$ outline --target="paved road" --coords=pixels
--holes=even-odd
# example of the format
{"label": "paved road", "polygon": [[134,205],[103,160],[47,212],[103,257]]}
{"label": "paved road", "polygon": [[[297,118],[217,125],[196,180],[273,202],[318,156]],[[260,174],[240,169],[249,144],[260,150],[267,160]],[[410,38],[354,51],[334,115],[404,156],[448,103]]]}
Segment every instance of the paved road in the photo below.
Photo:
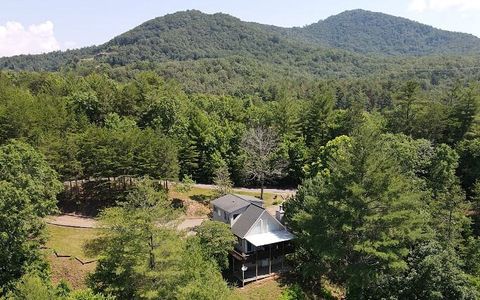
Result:
{"label": "paved road", "polygon": [[[265,187],[264,192],[276,194],[292,195],[296,193],[296,189],[278,189],[266,188]],[[78,180],[66,181],[64,182],[64,186],[81,185],[86,182],[90,181],[101,180],[113,180],[110,178],[98,178],[96,179],[82,179]],[[233,190],[260,193],[262,189],[258,188],[251,188],[237,187]],[[200,188],[213,189],[217,186],[210,184],[194,184],[194,186]],[[171,184],[175,184],[175,182],[169,181],[169,185]],[[132,180],[136,180],[138,179],[134,179]],[[126,180],[129,181],[130,179]]]}
{"label": "paved road", "polygon": [[[70,214],[65,214],[57,216],[51,216],[45,219],[48,224],[68,227],[81,228],[98,228],[98,221],[91,217],[82,216],[78,215]],[[177,226],[177,230],[189,230],[201,224],[207,217],[199,217],[197,218],[186,218],[181,221]]]}
{"label": "paved road", "polygon": [[54,216],[50,216],[46,218],[46,223],[50,224],[68,227],[85,228],[96,228],[98,224],[97,225],[97,221],[93,218],[79,215],[69,214],[62,214],[64,215]]}
{"label": "paved road", "polygon": [[[287,195],[293,195],[297,192],[296,191],[295,189],[277,189],[265,188],[264,191],[266,193],[280,194]],[[258,193],[262,192],[260,188],[250,188],[236,187],[238,188],[233,188],[234,191],[241,191]],[[200,188],[211,189],[215,189],[216,185],[206,184],[196,184],[193,186]]]}

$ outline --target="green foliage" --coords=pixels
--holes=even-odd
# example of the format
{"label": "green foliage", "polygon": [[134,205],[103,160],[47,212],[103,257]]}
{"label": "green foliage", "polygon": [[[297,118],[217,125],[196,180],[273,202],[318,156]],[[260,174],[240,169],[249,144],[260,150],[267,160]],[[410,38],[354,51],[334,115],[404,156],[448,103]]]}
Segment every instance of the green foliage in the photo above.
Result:
{"label": "green foliage", "polygon": [[471,35],[449,32],[440,30],[402,18],[379,13],[361,10],[350,10],[328,18],[323,21],[307,26],[303,29],[310,38],[318,42],[332,47],[345,49],[363,53],[379,53],[391,55],[417,55],[449,53],[472,53],[479,44],[478,38]]}
{"label": "green foliage", "polygon": [[[476,281],[470,267],[464,268],[462,263],[476,265],[476,244],[472,238],[466,244],[463,237],[468,235],[469,218],[465,214],[468,206],[456,175],[459,156],[452,148],[444,144],[434,145],[426,140],[416,140],[404,135],[380,134],[377,123],[372,123],[367,117],[365,125],[350,137],[340,136],[321,147],[318,161],[311,170],[316,176],[303,184],[293,201],[286,203],[286,221],[297,234],[297,249],[291,258],[298,266],[296,273],[300,275],[303,287],[314,294],[319,294],[320,278],[325,275],[330,279],[346,284],[347,297],[371,299],[409,299],[413,297],[420,299],[477,299],[471,284]],[[461,258],[458,249],[466,245],[466,251]]]}
{"label": "green foliage", "polygon": [[[199,249],[187,247],[186,242],[175,230],[175,225],[172,221],[175,215],[166,202],[165,194],[154,189],[151,182],[147,180],[139,185],[119,207],[109,208],[102,213],[101,220],[104,225],[104,234],[98,239],[89,245],[90,250],[99,252],[100,258],[95,271],[89,278],[89,284],[94,291],[112,295],[122,299],[186,299],[190,297],[202,299],[209,299],[215,296],[211,292],[210,286],[215,287],[221,300],[228,294],[228,289],[219,272],[213,263],[204,259]],[[204,296],[211,294],[210,298]]]}
{"label": "green foliage", "polygon": [[28,144],[13,140],[8,143],[0,147],[0,163],[1,169],[0,176],[0,180],[8,182],[18,189],[23,189],[28,195],[30,204],[33,206],[34,213],[39,217],[43,217],[54,211],[56,207],[56,195],[61,191],[62,187],[61,183],[57,180],[58,174],[46,163],[44,156]]}
{"label": "green foliage", "polygon": [[[417,187],[413,178],[402,172],[399,164],[383,151],[384,145],[378,130],[368,122],[352,137],[352,144],[344,144],[335,152],[341,155],[332,155],[326,163],[326,169],[304,183],[293,200],[286,203],[286,216],[287,222],[297,236],[296,243],[298,248],[291,259],[296,262],[295,269],[306,286],[322,288],[318,281],[325,275],[345,282],[350,293],[361,293],[366,284],[371,280],[379,269],[395,271],[406,269],[406,260],[411,244],[425,236],[428,216],[423,212],[425,208],[423,204],[426,194]],[[312,291],[319,294],[320,289]]]}
{"label": "green foliage", "polygon": [[10,300],[114,300],[114,298],[105,296],[101,294],[94,294],[90,289],[71,291],[67,285],[61,283],[56,287],[52,286],[51,282],[40,277],[32,272],[24,275],[16,284],[13,290],[2,299]]}
{"label": "green foliage", "polygon": [[333,118],[334,99],[335,99],[333,92],[330,90],[323,88],[314,95],[312,100],[308,102],[303,131],[306,138],[307,145],[314,147],[314,148],[324,144],[332,138],[331,129]]}
{"label": "green foliage", "polygon": [[[125,298],[199,299],[228,298],[229,291],[218,270],[226,266],[225,256],[232,242],[227,227],[205,223],[196,238],[184,239],[171,228],[176,214],[157,180],[185,179],[176,187],[187,191],[193,182],[217,183],[225,194],[232,185],[245,185],[246,173],[263,187],[266,182],[281,187],[302,185],[296,197],[287,203],[287,223],[297,235],[298,247],[292,255],[297,283],[284,297],[323,295],[322,279],[346,287],[349,297],[402,299],[409,298],[473,298],[472,285],[480,287],[477,269],[479,221],[479,94],[477,55],[466,55],[479,46],[478,39],[467,35],[445,32],[400,18],[357,10],[346,12],[303,28],[284,28],[244,22],[224,14],[207,15],[196,11],[181,12],[152,20],[100,46],[43,55],[0,58],[0,67],[17,70],[55,70],[59,73],[0,72],[0,283],[11,290],[25,273],[39,270],[43,283],[46,269],[37,250],[43,241],[41,217],[54,212],[56,195],[61,188],[56,171],[63,180],[97,178],[92,188],[96,199],[102,188],[107,190],[110,203],[116,198],[105,184],[107,177],[133,176],[136,187],[117,206],[102,213],[105,234],[89,247],[102,257],[89,282],[94,291]],[[101,295],[88,290],[61,296],[76,299],[103,299]],[[37,279],[27,279],[26,286],[40,285]],[[263,128],[262,137],[247,128]],[[34,295],[46,289],[27,288]]]}
{"label": "green foliage", "polygon": [[[290,86],[301,85],[316,78],[394,78],[407,80],[417,78],[434,85],[451,80],[456,77],[478,78],[478,70],[469,67],[478,63],[479,39],[470,35],[443,31],[407,20],[382,14],[356,10],[343,13],[302,28],[283,28],[246,22],[225,14],[206,15],[198,11],[180,12],[151,20],[101,45],[82,49],[38,55],[26,55],[0,59],[0,69],[73,72],[94,77],[88,82],[89,88],[77,90],[71,97],[76,110],[96,122],[101,121],[111,102],[111,89],[100,90],[96,87],[111,85],[97,73],[107,73],[118,79],[135,77],[139,70],[154,70],[165,78],[173,78],[185,84],[188,92],[194,92],[222,94],[227,93],[238,96],[255,95],[263,99],[274,99],[278,94],[278,81],[289,78],[295,83]],[[171,93],[157,93],[154,89],[148,92],[148,97],[133,97],[143,86],[136,84],[122,91],[119,113],[137,112],[142,108],[146,109],[145,121],[150,124],[154,122],[168,130],[182,122],[182,118],[175,118],[181,107]],[[35,90],[42,92],[49,89],[41,85]],[[151,105],[143,106],[150,101]]]}
{"label": "green foliage", "polygon": [[12,284],[24,274],[35,271],[46,272],[46,265],[40,253],[40,247],[44,241],[44,225],[41,218],[55,211],[56,205],[56,195],[61,189],[61,184],[57,179],[57,173],[47,165],[42,155],[26,144],[18,141],[12,141],[0,147],[0,253],[0,285],[7,290],[12,287]]}
{"label": "green foliage", "polygon": [[68,300],[113,300],[116,298],[109,296],[105,296],[101,294],[97,294],[93,292],[89,289],[84,289],[86,290],[77,290],[70,293],[65,299]]}
{"label": "green foliage", "polygon": [[286,288],[286,290],[282,292],[282,294],[280,300],[302,300],[306,299],[306,297],[300,286],[296,285],[294,285]]}
{"label": "green foliage", "polygon": [[185,300],[192,299],[204,299],[208,300],[225,299],[229,299],[231,292],[221,275],[218,265],[209,259],[205,259],[204,256],[203,247],[194,243],[190,243],[186,248],[178,266],[179,270],[181,270],[175,286],[177,290],[175,291],[174,299],[181,299]]}
{"label": "green foliage", "polygon": [[227,167],[223,165],[217,169],[215,173],[215,176],[213,181],[215,185],[216,189],[216,193],[218,196],[222,196],[232,192],[233,188],[233,184],[230,178],[230,174]]}
{"label": "green foliage", "polygon": [[480,177],[480,139],[477,138],[472,140],[465,140],[461,141],[457,147],[457,150],[460,156],[459,165],[459,174],[464,188],[469,195],[471,195],[475,183]]}
{"label": "green foliage", "polygon": [[42,259],[39,249],[43,239],[43,224],[37,214],[26,192],[14,187],[14,185],[5,181],[0,181],[0,229],[0,246],[2,253],[0,257],[1,264],[0,281],[0,286],[8,290],[14,282],[22,276],[25,272],[36,270],[45,271],[46,267]]}
{"label": "green foliage", "polygon": [[378,275],[376,280],[366,291],[364,295],[365,299],[478,299],[479,295],[479,291],[474,289],[467,276],[461,268],[461,261],[453,249],[444,249],[437,243],[432,242],[427,244],[417,245],[407,259],[408,266],[405,271],[395,274],[382,273]]}
{"label": "green foliage", "polygon": [[37,275],[33,274],[25,274],[17,283],[14,287],[13,291],[6,295],[6,299],[17,300],[49,300],[58,298],[55,291],[49,282],[47,282]]}
{"label": "green foliage", "polygon": [[236,237],[232,233],[229,225],[221,222],[206,220],[196,230],[199,243],[204,254],[205,259],[211,259],[223,270],[227,269],[229,265],[228,262],[230,252],[233,248],[237,241]]}
{"label": "green foliage", "polygon": [[178,170],[177,151],[174,143],[160,132],[156,132],[150,128],[142,130],[129,120],[125,120],[115,123],[108,119],[106,124],[113,127],[90,127],[85,133],[80,141],[79,160],[83,168],[84,175],[99,177],[107,176],[138,175],[142,176],[147,175],[159,179],[175,179],[178,175]]}
{"label": "green foliage", "polygon": [[188,175],[185,175],[182,180],[182,181],[176,184],[175,188],[178,192],[183,193],[187,193],[191,191],[196,182]]}

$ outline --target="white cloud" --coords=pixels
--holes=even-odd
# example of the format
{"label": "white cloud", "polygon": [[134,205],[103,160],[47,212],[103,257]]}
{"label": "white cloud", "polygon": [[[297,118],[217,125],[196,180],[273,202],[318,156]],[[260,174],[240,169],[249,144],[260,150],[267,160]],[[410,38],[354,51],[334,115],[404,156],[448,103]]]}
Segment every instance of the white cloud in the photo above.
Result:
{"label": "white cloud", "polygon": [[432,11],[443,11],[451,9],[456,9],[454,10],[465,12],[473,10],[480,10],[480,0],[410,0],[409,7],[411,11],[419,12]]}
{"label": "white cloud", "polygon": [[63,43],[62,48],[63,50],[72,49],[78,48],[78,46],[76,42],[74,41],[67,41]]}
{"label": "white cloud", "polygon": [[60,49],[60,44],[55,37],[54,32],[54,25],[50,20],[43,23],[30,25],[27,29],[20,22],[8,22],[2,26],[0,24],[0,57],[5,56],[9,56],[21,54],[35,54],[48,52]]}

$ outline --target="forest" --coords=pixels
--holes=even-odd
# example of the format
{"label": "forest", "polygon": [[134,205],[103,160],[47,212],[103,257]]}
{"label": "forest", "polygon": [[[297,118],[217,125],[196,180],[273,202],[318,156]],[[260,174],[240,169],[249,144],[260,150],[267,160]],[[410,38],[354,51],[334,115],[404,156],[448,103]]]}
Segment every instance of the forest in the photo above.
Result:
{"label": "forest", "polygon": [[[227,279],[228,254],[236,241],[228,226],[207,220],[199,227],[195,236],[184,237],[171,227],[180,211],[173,205],[163,182],[220,184],[219,177],[236,187],[270,187],[298,189],[296,195],[284,202],[286,226],[295,234],[294,251],[287,257],[293,267],[286,277],[282,299],[335,299],[330,290],[335,285],[347,299],[480,299],[480,86],[476,55],[449,54],[445,60],[442,56],[370,56],[338,49],[302,51],[283,39],[291,34],[277,29],[278,39],[263,38],[263,26],[248,23],[265,43],[220,44],[229,55],[189,49],[190,39],[174,41],[186,48],[154,48],[162,43],[138,42],[136,29],[107,43],[114,54],[85,59],[77,53],[95,53],[93,49],[0,60],[0,128],[0,299],[61,299],[76,300],[129,299],[232,299],[232,283]],[[68,197],[63,181],[137,178],[135,185],[114,189],[95,199],[103,234],[86,245],[87,251],[100,257],[83,290],[74,290],[65,283],[55,284],[50,280],[50,268],[41,252],[46,239],[45,217],[59,212]],[[250,151],[245,139],[254,131],[267,132],[273,149],[261,157]],[[208,35],[230,24],[216,23],[218,28],[209,23]],[[145,24],[158,30],[158,21]],[[162,41],[176,36],[176,31]]]}
{"label": "forest", "polygon": [[[1,193],[30,193],[31,214],[41,217],[52,211],[59,182],[76,179],[132,176],[175,181],[189,177],[197,182],[212,183],[217,170],[226,167],[232,181],[239,186],[257,185],[245,176],[244,167],[247,154],[242,146],[242,138],[250,127],[270,128],[279,139],[271,158],[285,161],[281,172],[268,180],[267,185],[290,187],[300,186],[297,196],[286,204],[288,223],[298,237],[298,247],[291,259],[299,262],[293,276],[305,295],[321,293],[324,278],[345,286],[354,299],[364,294],[376,299],[388,296],[404,299],[420,291],[431,292],[422,299],[430,299],[436,293],[450,299],[475,299],[474,291],[478,289],[479,251],[477,210],[479,195],[480,156],[479,87],[475,82],[455,82],[449,85],[426,89],[417,81],[319,81],[309,86],[276,90],[267,101],[256,95],[243,98],[186,92],[180,84],[164,79],[153,72],[140,72],[134,78],[120,82],[98,73],[82,76],[72,74],[3,72],[0,81],[0,126],[3,160],[2,182],[6,185]],[[34,179],[33,188],[15,187],[24,172],[31,173],[31,161],[37,161],[44,169],[36,171],[43,180]],[[127,227],[127,222],[114,219],[126,217],[118,211],[107,211],[108,220]],[[413,282],[401,295],[395,295],[408,279]],[[97,291],[112,291],[108,282]],[[2,283],[13,283],[15,272]],[[447,277],[427,277],[434,272]],[[148,190],[143,193],[162,193]]]}

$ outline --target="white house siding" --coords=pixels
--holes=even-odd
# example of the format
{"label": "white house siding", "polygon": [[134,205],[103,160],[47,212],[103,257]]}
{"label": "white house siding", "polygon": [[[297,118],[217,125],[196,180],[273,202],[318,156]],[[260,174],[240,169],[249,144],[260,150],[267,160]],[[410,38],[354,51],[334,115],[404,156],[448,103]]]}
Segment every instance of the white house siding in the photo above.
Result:
{"label": "white house siding", "polygon": [[265,212],[261,216],[250,230],[248,233],[248,236],[251,235],[264,233],[269,232],[282,230],[284,229],[282,225],[272,217],[269,213]]}
{"label": "white house siding", "polygon": [[[248,208],[246,207],[242,208],[230,213],[226,212],[220,208],[219,208],[215,206],[213,208],[212,218],[214,221],[218,221],[229,224],[229,225],[233,225],[240,215]],[[237,218],[235,220],[234,217],[237,214]]]}

